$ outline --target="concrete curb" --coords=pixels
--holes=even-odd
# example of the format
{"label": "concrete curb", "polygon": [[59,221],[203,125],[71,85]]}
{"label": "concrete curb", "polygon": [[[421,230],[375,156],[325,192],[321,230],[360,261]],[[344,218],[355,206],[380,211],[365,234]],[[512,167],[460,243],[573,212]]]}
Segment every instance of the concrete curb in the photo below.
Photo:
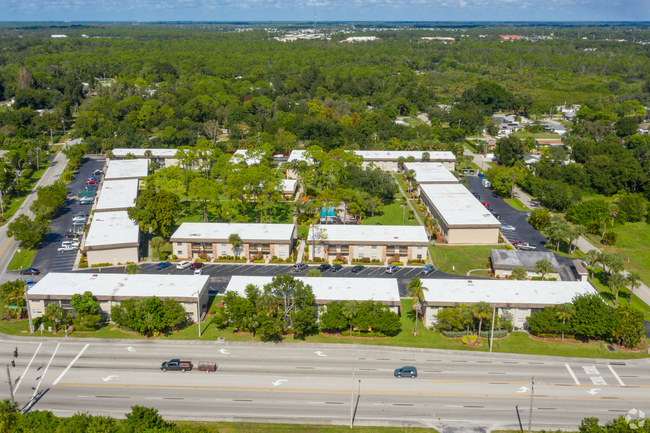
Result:
{"label": "concrete curb", "polygon": [[613,359],[568,357],[522,354],[498,352],[473,352],[469,351],[436,349],[409,347],[349,344],[323,343],[303,343],[245,342],[226,341],[222,343],[215,340],[208,341],[202,340],[172,340],[95,338],[61,337],[28,337],[0,334],[2,341],[21,342],[37,342],[62,341],[80,343],[108,343],[128,345],[132,344],[180,346],[185,345],[210,346],[221,347],[225,346],[250,348],[273,347],[292,349],[319,349],[380,351],[402,351],[412,353],[435,354],[439,355],[468,357],[497,358],[506,356],[511,359],[529,360],[555,362],[576,362],[604,364],[623,363],[631,365],[650,365],[650,358],[636,359]]}

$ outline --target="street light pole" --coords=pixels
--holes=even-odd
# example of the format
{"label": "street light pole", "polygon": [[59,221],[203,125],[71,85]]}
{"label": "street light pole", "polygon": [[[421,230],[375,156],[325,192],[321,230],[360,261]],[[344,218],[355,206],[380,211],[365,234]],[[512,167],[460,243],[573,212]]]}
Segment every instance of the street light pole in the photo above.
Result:
{"label": "street light pole", "polygon": [[355,352],[353,352],[353,363],[352,378],[351,399],[351,407],[350,426],[351,430],[353,427],[353,417],[354,405],[353,401],[354,391],[354,380],[355,360]]}
{"label": "street light pole", "polygon": [[489,351],[492,352],[492,347],[494,330],[495,314],[496,310],[496,306],[494,306],[493,309],[492,324],[491,329],[491,333],[490,342]]}
{"label": "street light pole", "polygon": [[30,333],[34,333],[34,331],[32,319],[32,315],[29,303],[28,294],[28,288],[29,287],[25,286],[24,293],[24,297],[28,314],[29,325]]}
{"label": "street light pole", "polygon": [[201,313],[200,296],[200,292],[198,291],[194,293],[198,294],[197,295],[197,311],[198,317],[197,315],[198,327],[198,331],[199,339],[201,336]]}

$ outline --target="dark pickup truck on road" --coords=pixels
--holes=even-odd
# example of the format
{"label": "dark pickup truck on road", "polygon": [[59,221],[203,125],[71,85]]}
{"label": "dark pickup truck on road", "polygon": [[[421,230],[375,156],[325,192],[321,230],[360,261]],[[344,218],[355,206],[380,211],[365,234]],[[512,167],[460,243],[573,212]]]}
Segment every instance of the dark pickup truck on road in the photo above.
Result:
{"label": "dark pickup truck on road", "polygon": [[161,368],[162,371],[165,372],[169,370],[179,370],[183,372],[187,371],[191,371],[193,367],[192,361],[181,361],[178,359],[173,359],[169,361],[162,363]]}

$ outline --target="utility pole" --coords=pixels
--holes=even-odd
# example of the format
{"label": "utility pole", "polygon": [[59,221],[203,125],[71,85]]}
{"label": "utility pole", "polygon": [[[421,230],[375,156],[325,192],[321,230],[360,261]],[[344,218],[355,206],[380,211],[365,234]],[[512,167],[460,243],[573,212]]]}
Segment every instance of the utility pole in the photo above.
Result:
{"label": "utility pole", "polygon": [[353,400],[354,392],[354,380],[355,360],[355,352],[353,352],[353,365],[352,378],[351,399],[351,409],[350,426],[351,430],[353,427],[353,422],[354,404]]}
{"label": "utility pole", "polygon": [[29,325],[30,333],[34,333],[34,331],[32,319],[32,314],[28,298],[28,288],[26,285],[24,291],[24,295],[26,306],[26,308],[28,313]]}
{"label": "utility pole", "polygon": [[13,385],[10,374],[9,364],[6,364],[6,369],[7,377],[11,399],[12,403],[15,403],[14,396],[14,390]]}
{"label": "utility pole", "polygon": [[528,429],[528,433],[531,433],[532,429],[532,421],[533,409],[534,389],[534,377],[533,375],[531,389],[530,409],[529,418]]}
{"label": "utility pole", "polygon": [[489,351],[492,352],[492,346],[494,330],[495,314],[496,310],[496,306],[494,306],[493,309],[493,313],[491,330],[490,343]]}

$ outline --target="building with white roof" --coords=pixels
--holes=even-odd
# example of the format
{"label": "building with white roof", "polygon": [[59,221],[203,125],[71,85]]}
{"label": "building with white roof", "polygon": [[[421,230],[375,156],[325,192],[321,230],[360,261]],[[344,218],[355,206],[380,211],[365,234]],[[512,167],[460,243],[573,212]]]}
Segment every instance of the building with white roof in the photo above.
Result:
{"label": "building with white roof", "polygon": [[[442,163],[432,162],[420,162],[418,163],[404,163],[404,170],[405,173],[411,170],[415,171],[415,181],[418,185],[427,184],[457,184],[458,180],[454,174],[446,167]],[[420,189],[418,186],[417,190],[417,194],[420,195]]]}
{"label": "building with white roof", "polygon": [[239,149],[233,154],[233,158],[236,158],[245,163],[249,166],[254,165],[259,165],[261,161],[262,157],[256,154],[255,149]]}
{"label": "building with white roof", "polygon": [[355,153],[363,158],[363,167],[365,168],[371,164],[375,167],[379,168],[385,171],[396,172],[400,171],[398,164],[398,159],[402,157],[406,159],[413,156],[414,162],[427,162],[423,157],[425,153],[429,154],[429,162],[441,162],[448,170],[453,170],[456,159],[455,155],[449,151],[389,151],[372,150],[368,151],[355,151]]}
{"label": "building with white roof", "polygon": [[139,179],[128,179],[126,180],[103,181],[100,189],[95,212],[124,211],[129,207],[134,207],[134,202],[138,195]]}
{"label": "building with white roof", "polygon": [[[88,291],[92,292],[94,298],[99,302],[101,314],[108,319],[112,307],[129,298],[147,298],[155,296],[162,298],[171,298],[181,303],[185,309],[189,320],[196,321],[198,317],[205,316],[209,298],[208,287],[210,279],[208,275],[195,276],[191,275],[183,275],[119,274],[75,272],[73,273],[49,273],[28,290],[29,304],[33,317],[41,317],[45,311],[46,306],[52,303],[59,304],[65,311],[73,311],[70,302],[74,294],[82,294]],[[199,315],[199,299],[201,308]]]}
{"label": "building with white roof", "polygon": [[298,181],[295,179],[283,179],[281,182],[280,187],[280,191],[283,196],[288,197],[293,196],[296,194],[298,186]]}
{"label": "building with white roof", "polygon": [[[398,285],[396,279],[380,278],[337,278],[315,277],[293,277],[311,286],[316,300],[317,311],[323,306],[331,302],[350,301],[361,301],[372,300],[389,306],[391,311],[399,314],[400,304],[400,298]],[[272,276],[232,276],[225,291],[234,291],[245,298],[245,289],[248,284],[252,284],[263,290],[264,285],[271,283]]]}
{"label": "building with white roof", "polygon": [[420,226],[351,225],[328,225],[319,227],[325,235],[317,236],[314,254],[313,238],[316,232],[310,229],[308,236],[308,244],[310,257],[319,257],[328,261],[335,260],[338,255],[342,257],[349,263],[353,261],[361,261],[367,258],[371,260],[375,259],[382,262],[399,257],[399,261],[406,263],[410,260],[417,259],[426,260],[428,256],[428,247],[429,239],[424,227]]}
{"label": "building with white roof", "polygon": [[536,251],[527,251],[507,250],[493,249],[491,252],[491,263],[494,274],[497,278],[504,278],[511,275],[513,270],[519,268],[525,269],[529,278],[542,276],[536,272],[537,261],[546,260],[551,263],[551,272],[545,275],[545,278],[552,279],[560,279],[560,266],[554,254],[550,252]]}
{"label": "building with white roof", "polygon": [[421,197],[429,212],[438,220],[444,240],[450,244],[497,244],[501,224],[472,194],[466,187],[460,184],[420,184]]}
{"label": "building with white roof", "polygon": [[137,179],[141,179],[147,176],[149,164],[147,159],[136,159],[128,160],[113,160],[109,161],[107,169],[103,180],[114,180]]}
{"label": "building with white roof", "polygon": [[436,315],[441,309],[462,304],[469,305],[484,301],[497,308],[497,314],[507,311],[513,315],[513,326],[520,329],[525,326],[526,318],[536,311],[551,306],[566,303],[571,303],[573,298],[578,295],[598,293],[589,282],[576,281],[570,282],[544,281],[529,281],[482,279],[475,280],[457,279],[423,279],[422,283],[428,290],[423,291],[425,300],[423,309],[425,326],[429,327],[437,323]]}
{"label": "building with white roof", "polygon": [[103,263],[122,264],[129,262],[137,263],[139,259],[140,230],[137,222],[130,220],[126,211],[117,211],[113,212],[99,212],[94,214],[88,233],[85,239],[83,249],[87,250],[87,260],[90,265]]}
{"label": "building with white roof", "polygon": [[[183,223],[169,239],[173,244],[173,253],[180,258],[198,258],[200,253],[206,253],[210,259],[226,256],[243,256],[252,260],[258,258],[270,259],[274,256],[285,259],[290,257],[294,245],[297,239],[297,227],[293,224],[265,224],[243,223]],[[237,233],[243,243],[235,250],[229,242],[229,236]]]}
{"label": "building with white roof", "polygon": [[[111,150],[114,156],[110,160],[122,160],[126,158],[127,154],[132,154],[137,159],[146,159],[156,163],[161,167],[169,167],[178,164],[178,160],[176,158],[177,149],[161,148],[153,148],[149,149],[139,148],[120,148]],[[147,158],[148,152],[151,152],[151,157]]]}

